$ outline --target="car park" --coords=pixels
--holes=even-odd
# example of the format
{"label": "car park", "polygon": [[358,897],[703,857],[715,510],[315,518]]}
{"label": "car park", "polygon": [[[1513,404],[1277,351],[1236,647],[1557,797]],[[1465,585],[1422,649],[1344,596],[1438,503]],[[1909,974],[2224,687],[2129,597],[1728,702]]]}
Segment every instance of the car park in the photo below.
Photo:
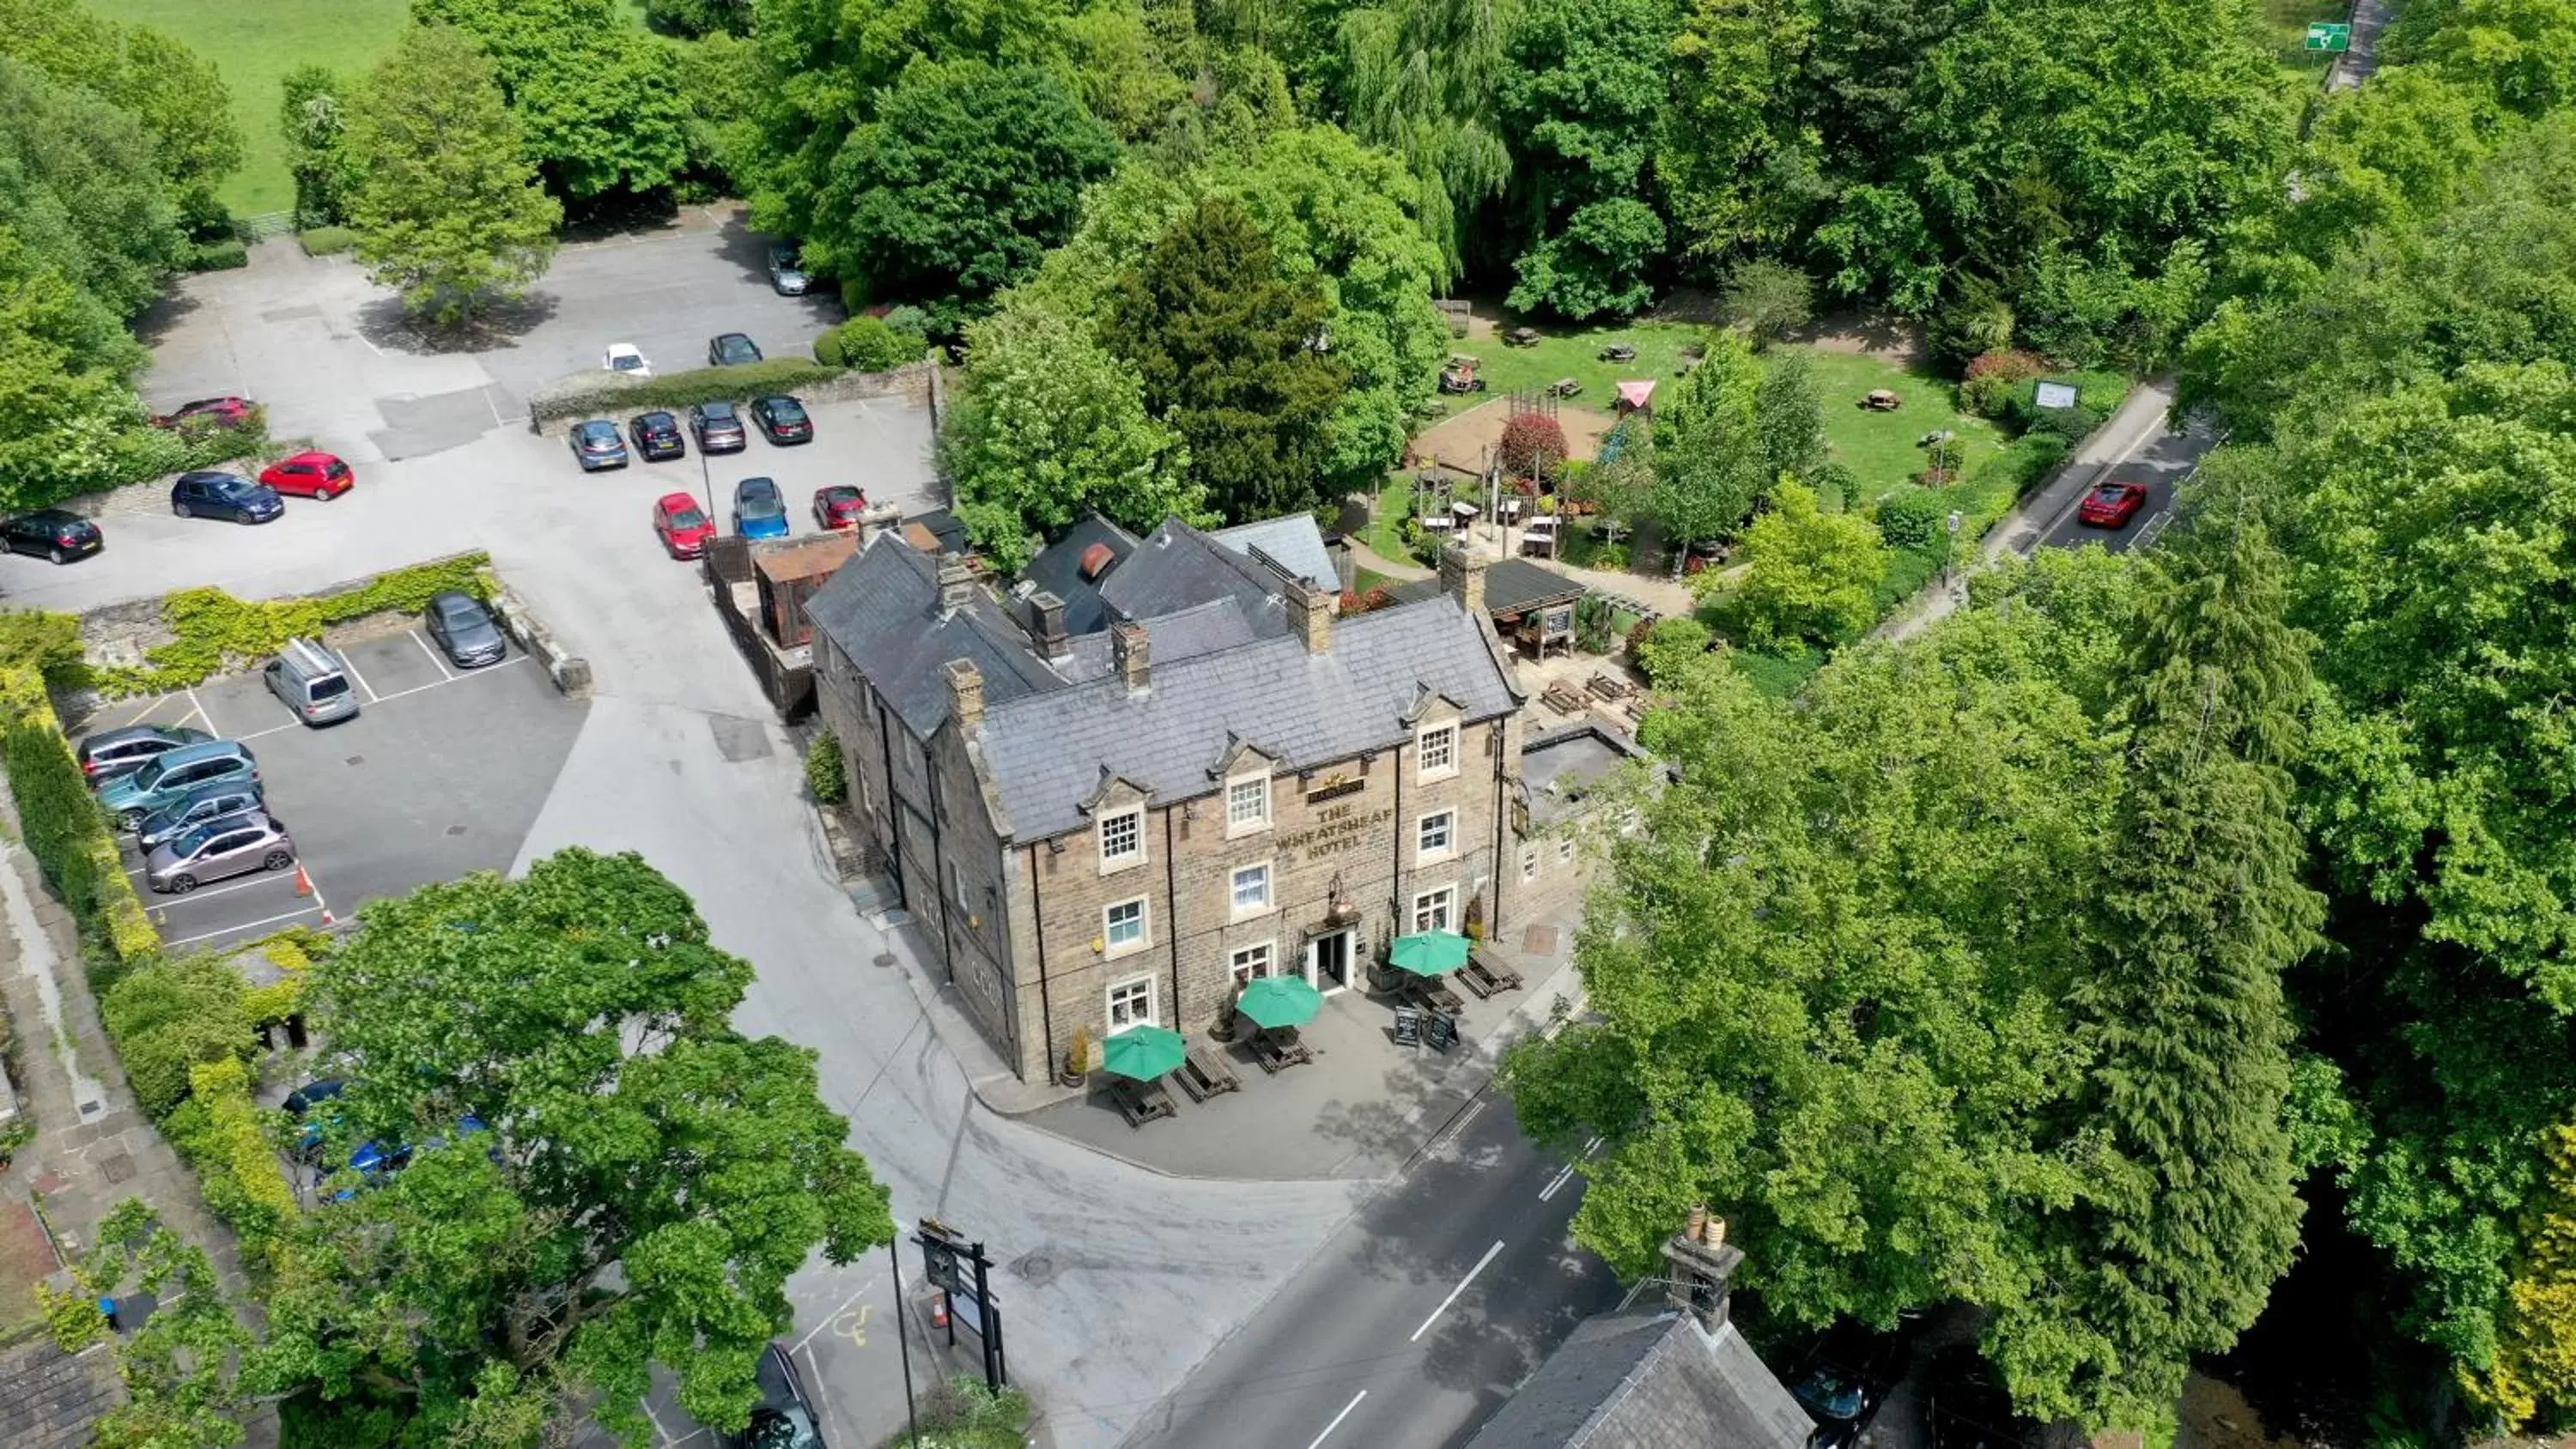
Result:
{"label": "car park", "polygon": [[261,673],[264,684],[304,725],[316,726],[354,718],[361,711],[343,660],[319,641],[290,637]]}
{"label": "car park", "polygon": [[774,1341],[763,1351],[754,1370],[759,1399],[744,1430],[723,1440],[728,1449],[824,1449],[816,1407],[789,1353]]}
{"label": "car park", "polygon": [[507,655],[506,637],[487,606],[464,591],[446,590],[433,595],[424,609],[425,630],[451,661],[460,668],[478,668],[501,662]]}
{"label": "car park", "polygon": [[742,479],[736,486],[733,505],[733,522],[735,534],[747,538],[784,538],[791,533],[780,491],[774,481],[766,476]]}
{"label": "car park", "polygon": [[328,452],[306,451],[270,465],[259,474],[259,482],[282,494],[330,501],[348,492],[354,485],[354,474],[343,460]]}
{"label": "car park", "polygon": [[265,808],[265,787],[255,779],[197,787],[142,819],[135,832],[137,848],[147,852],[202,824]]}
{"label": "car park", "polygon": [[628,343],[616,343],[608,346],[603,355],[603,368],[622,377],[649,378],[654,374],[649,362],[636,346]]}
{"label": "car park", "polygon": [[625,445],[615,425],[607,421],[594,419],[575,424],[568,434],[568,444],[584,472],[625,467],[629,460]]}
{"label": "car park", "polygon": [[1901,1377],[1907,1359],[1905,1341],[1896,1335],[1877,1332],[1851,1319],[1841,1319],[1817,1339],[1800,1358],[1786,1382],[1792,1396],[1817,1425],[1808,1441],[1809,1449],[1853,1449]]}
{"label": "car park", "polygon": [[244,524],[258,524],[273,521],[284,513],[283,501],[275,489],[232,473],[217,471],[195,471],[181,474],[172,486],[171,507],[176,517],[225,519]]}
{"label": "car park", "polygon": [[676,559],[694,559],[702,556],[707,541],[716,535],[716,527],[691,494],[671,493],[658,500],[653,509],[653,526],[665,549]]}
{"label": "car park", "polygon": [[2150,491],[2145,483],[2132,481],[2110,480],[2100,484],[2086,496],[2079,508],[2079,521],[2090,527],[2121,528],[2145,505]]}
{"label": "car park", "polygon": [[66,509],[46,508],[15,515],[0,523],[0,551],[44,556],[58,566],[94,554],[103,547],[103,534],[95,523]]}
{"label": "car park", "polygon": [[814,491],[812,503],[814,516],[818,527],[827,531],[855,527],[868,505],[864,490],[851,485],[828,485]]}
{"label": "car park", "polygon": [[648,463],[683,458],[686,454],[685,438],[677,418],[669,412],[657,410],[637,415],[629,420],[628,433],[636,452]]}
{"label": "car park", "polygon": [[165,414],[154,415],[151,419],[154,426],[166,429],[183,430],[198,427],[214,428],[240,425],[251,418],[256,405],[246,398],[228,395],[187,402]]}
{"label": "car park", "polygon": [[815,435],[810,416],[799,400],[790,396],[774,395],[757,398],[750,405],[751,415],[768,441],[779,446],[810,443]]}
{"label": "car park", "polygon": [[2035,1421],[2018,1415],[1998,1372],[1972,1342],[1947,1346],[1934,1356],[1923,1381],[1931,1449],[2021,1449],[2033,1440],[2039,1427]]}
{"label": "car park", "polygon": [[76,750],[77,760],[93,790],[129,776],[164,753],[186,746],[213,741],[212,734],[193,728],[140,724],[97,732],[83,738]]}
{"label": "car park", "polygon": [[774,291],[783,296],[803,296],[810,289],[811,279],[802,267],[798,249],[792,245],[782,243],[774,245],[769,249],[768,274]]}
{"label": "car park", "polygon": [[737,410],[730,402],[710,402],[692,406],[689,417],[690,427],[703,454],[741,452],[747,445],[747,434]]}
{"label": "car park", "polygon": [[711,366],[745,365],[762,361],[763,355],[759,347],[747,334],[730,332],[711,337],[708,347],[708,361]]}
{"label": "car park", "polygon": [[145,885],[156,894],[185,894],[205,884],[246,874],[282,871],[296,863],[295,845],[280,821],[263,812],[211,822],[160,846],[146,857]]}
{"label": "car park", "polygon": [[99,793],[100,804],[125,830],[137,829],[147,817],[199,788],[222,783],[259,782],[257,760],[246,746],[234,741],[212,740],[203,743],[187,744],[159,755],[128,775],[105,786]]}

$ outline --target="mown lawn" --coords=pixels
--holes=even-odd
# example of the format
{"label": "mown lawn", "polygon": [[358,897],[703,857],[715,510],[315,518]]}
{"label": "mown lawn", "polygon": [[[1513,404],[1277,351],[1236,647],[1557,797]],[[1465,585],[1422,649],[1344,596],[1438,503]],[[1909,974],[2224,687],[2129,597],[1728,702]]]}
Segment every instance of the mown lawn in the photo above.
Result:
{"label": "mown lawn", "polygon": [[[1540,390],[1567,376],[1583,384],[1571,401],[1607,412],[1614,406],[1616,380],[1650,378],[1668,383],[1679,375],[1685,347],[1699,342],[1703,329],[1683,324],[1639,322],[1616,326],[1552,330],[1530,347],[1504,346],[1499,337],[1453,340],[1452,349],[1479,357],[1488,390],[1482,394],[1445,395],[1441,398],[1451,415],[1504,393]],[[1627,363],[1603,362],[1597,355],[1604,346],[1623,342],[1637,347],[1637,358]]]}
{"label": "mown lawn", "polygon": [[[1905,369],[1875,357],[1807,349],[1817,381],[1831,458],[1853,471],[1861,496],[1843,501],[1852,508],[1867,505],[1910,479],[1925,466],[1927,456],[1919,441],[1933,431],[1950,430],[1963,441],[1962,475],[1969,475],[2000,451],[2006,441],[1996,425],[1954,408],[1950,383],[1923,371]],[[1894,412],[1873,412],[1861,406],[1862,398],[1880,388],[1895,390],[1903,405]]]}

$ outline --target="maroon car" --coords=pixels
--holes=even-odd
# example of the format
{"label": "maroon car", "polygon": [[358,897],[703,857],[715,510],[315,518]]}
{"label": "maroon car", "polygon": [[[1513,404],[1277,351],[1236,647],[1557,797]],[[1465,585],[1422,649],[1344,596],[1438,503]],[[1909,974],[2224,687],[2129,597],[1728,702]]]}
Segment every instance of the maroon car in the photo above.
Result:
{"label": "maroon car", "polygon": [[155,426],[167,429],[179,429],[195,427],[213,428],[237,426],[250,420],[255,404],[245,398],[227,395],[188,402],[166,414],[154,415],[151,420]]}
{"label": "maroon car", "polygon": [[812,501],[813,512],[818,526],[826,531],[855,527],[868,505],[863,489],[850,485],[829,485],[815,491]]}

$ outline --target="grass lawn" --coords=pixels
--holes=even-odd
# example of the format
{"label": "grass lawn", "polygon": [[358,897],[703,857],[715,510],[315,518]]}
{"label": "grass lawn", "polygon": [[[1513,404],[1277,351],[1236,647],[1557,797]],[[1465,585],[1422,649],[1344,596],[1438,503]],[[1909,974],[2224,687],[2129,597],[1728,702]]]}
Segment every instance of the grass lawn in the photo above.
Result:
{"label": "grass lawn", "polygon": [[[1705,329],[1693,325],[1639,322],[1624,325],[1553,331],[1529,347],[1503,346],[1499,337],[1452,340],[1452,350],[1470,353],[1482,359],[1481,376],[1489,383],[1487,392],[1439,397],[1451,415],[1501,394],[1540,390],[1564,377],[1579,378],[1583,387],[1570,401],[1607,412],[1613,407],[1617,380],[1651,378],[1669,382],[1679,375],[1683,347],[1697,343]],[[1617,341],[1637,347],[1637,358],[1624,364],[1598,360],[1600,349]]]}
{"label": "grass lawn", "polygon": [[282,79],[288,71],[306,63],[320,63],[351,79],[361,76],[390,47],[408,18],[407,0],[92,0],[92,8],[111,20],[152,25],[187,44],[216,65],[231,95],[230,109],[245,142],[244,164],[222,188],[222,200],[238,215],[283,211],[293,206],[293,191],[278,126]]}
{"label": "grass lawn", "polygon": [[2283,71],[2313,86],[2334,61],[2332,53],[2304,50],[2305,28],[2312,22],[2349,23],[2351,7],[2350,0],[2264,0],[2260,8],[2260,29],[2276,48],[2276,60]]}
{"label": "grass lawn", "polygon": [[[1865,506],[1905,482],[1924,467],[1927,455],[1917,441],[1934,430],[1953,430],[1963,442],[1962,476],[1968,476],[2003,449],[2005,439],[1995,424],[1954,409],[1950,384],[1925,372],[1904,369],[1875,357],[1808,349],[1818,387],[1830,457],[1852,471],[1860,486],[1860,497],[1844,501],[1848,507]],[[1859,405],[1869,391],[1890,388],[1901,396],[1904,406],[1893,412],[1873,412]]]}

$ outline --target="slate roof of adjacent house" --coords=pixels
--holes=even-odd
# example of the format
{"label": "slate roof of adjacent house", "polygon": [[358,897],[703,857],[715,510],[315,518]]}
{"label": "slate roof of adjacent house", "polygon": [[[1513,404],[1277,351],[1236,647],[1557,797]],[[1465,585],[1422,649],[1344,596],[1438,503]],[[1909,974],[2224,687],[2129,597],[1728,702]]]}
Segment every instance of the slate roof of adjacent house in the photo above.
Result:
{"label": "slate roof of adjacent house", "polygon": [[806,602],[806,614],[892,706],[915,736],[926,738],[948,717],[949,692],[940,666],[951,660],[970,659],[983,676],[987,707],[1036,691],[1063,687],[1064,681],[1027,647],[1025,635],[980,586],[971,590],[966,605],[944,619],[939,608],[938,561],[890,534],[878,534]]}
{"label": "slate roof of adjacent house", "polygon": [[1477,622],[1452,600],[1338,620],[1325,653],[1309,654],[1300,638],[1284,632],[1190,658],[1169,661],[1155,622],[1148,620],[1149,688],[1132,695],[1114,675],[1078,686],[994,702],[991,691],[978,741],[1012,840],[1035,840],[1083,827],[1080,804],[1093,796],[1105,771],[1135,783],[1163,802],[1210,794],[1217,786],[1210,774],[1237,737],[1274,756],[1285,770],[1312,766],[1401,742],[1409,732],[1404,720],[1429,692],[1453,700],[1470,721],[1505,714],[1518,706],[1510,684]]}
{"label": "slate roof of adjacent house", "polygon": [[[1580,582],[1524,559],[1500,559],[1488,564],[1484,584],[1485,602],[1490,613],[1518,613],[1544,604],[1572,602],[1589,591]],[[1442,594],[1442,582],[1435,576],[1389,587],[1388,595],[1396,604],[1410,604]]]}
{"label": "slate roof of adjacent house", "polygon": [[1288,627],[1277,597],[1283,583],[1274,572],[1175,517],[1160,525],[1108,574],[1099,591],[1111,614],[1133,620],[1146,620],[1183,611],[1220,598],[1234,598],[1257,627],[1285,632]]}
{"label": "slate roof of adjacent house", "polygon": [[1256,548],[1312,586],[1336,593],[1340,591],[1339,575],[1320,529],[1312,515],[1302,513],[1215,530],[1209,537],[1239,554]]}
{"label": "slate roof of adjacent house", "polygon": [[1578,1326],[1467,1444],[1472,1449],[1802,1449],[1815,1425],[1730,1324],[1710,1335],[1688,1313],[1652,1308],[1625,1310],[1597,1316]]}
{"label": "slate roof of adjacent house", "polygon": [[1066,602],[1065,628],[1069,634],[1086,635],[1106,629],[1107,621],[1100,591],[1108,571],[1096,578],[1084,578],[1080,561],[1095,544],[1111,550],[1111,571],[1137,547],[1138,540],[1123,528],[1095,513],[1087,515],[1035,556],[1022,571],[1021,580],[1039,591],[1051,592]]}
{"label": "slate roof of adjacent house", "polygon": [[942,552],[965,553],[968,548],[968,536],[964,524],[950,511],[944,508],[929,510],[913,516],[907,523],[922,525],[938,540]]}

